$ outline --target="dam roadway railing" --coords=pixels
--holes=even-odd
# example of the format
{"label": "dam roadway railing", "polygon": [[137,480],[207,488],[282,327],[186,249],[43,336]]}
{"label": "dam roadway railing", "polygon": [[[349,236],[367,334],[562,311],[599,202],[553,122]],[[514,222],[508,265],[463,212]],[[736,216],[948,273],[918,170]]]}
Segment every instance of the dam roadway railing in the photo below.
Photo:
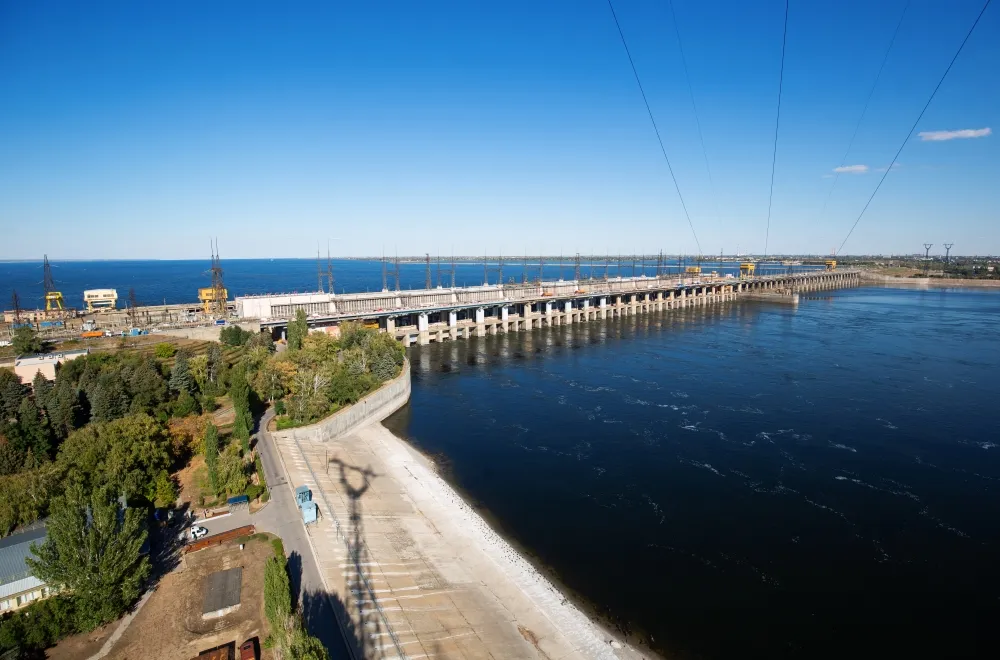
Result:
{"label": "dam roadway railing", "polygon": [[341,322],[358,321],[392,334],[406,345],[511,332],[733,301],[749,293],[755,299],[770,297],[776,300],[802,292],[858,286],[861,281],[861,270],[837,269],[752,277],[669,276],[547,281],[528,283],[346,294],[315,293],[250,296],[235,299],[239,317],[258,320],[261,326],[283,334],[290,319],[301,309],[306,312],[311,329],[338,335]]}

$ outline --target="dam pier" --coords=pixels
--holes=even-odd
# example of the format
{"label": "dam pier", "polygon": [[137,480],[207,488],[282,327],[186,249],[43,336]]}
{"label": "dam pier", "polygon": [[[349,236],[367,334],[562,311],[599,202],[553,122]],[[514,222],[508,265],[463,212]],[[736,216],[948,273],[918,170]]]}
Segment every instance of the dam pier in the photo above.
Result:
{"label": "dam pier", "polygon": [[276,294],[236,297],[236,314],[243,320],[259,320],[260,327],[284,336],[288,323],[301,310],[306,313],[310,330],[338,334],[341,322],[360,322],[390,334],[407,346],[493,335],[698,306],[715,305],[744,298],[761,301],[797,302],[799,293],[858,286],[861,280],[860,271],[852,269],[826,270],[742,278],[671,275],[655,277],[626,277],[607,279],[542,281],[523,283],[341,294],[327,293]]}

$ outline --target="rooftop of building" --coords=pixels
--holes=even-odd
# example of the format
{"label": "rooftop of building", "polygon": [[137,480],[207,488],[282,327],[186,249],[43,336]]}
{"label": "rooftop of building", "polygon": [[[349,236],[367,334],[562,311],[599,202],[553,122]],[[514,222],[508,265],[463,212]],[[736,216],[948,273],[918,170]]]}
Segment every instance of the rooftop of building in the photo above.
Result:
{"label": "rooftop of building", "polygon": [[40,521],[19,530],[0,540],[0,593],[6,590],[5,587],[32,577],[25,560],[31,553],[31,544],[41,545],[45,540],[47,532],[44,522]]}
{"label": "rooftop of building", "polygon": [[19,366],[35,364],[39,364],[47,362],[57,362],[75,358],[84,355],[89,354],[89,349],[82,349],[66,350],[43,354],[26,354],[15,357],[15,366]]}

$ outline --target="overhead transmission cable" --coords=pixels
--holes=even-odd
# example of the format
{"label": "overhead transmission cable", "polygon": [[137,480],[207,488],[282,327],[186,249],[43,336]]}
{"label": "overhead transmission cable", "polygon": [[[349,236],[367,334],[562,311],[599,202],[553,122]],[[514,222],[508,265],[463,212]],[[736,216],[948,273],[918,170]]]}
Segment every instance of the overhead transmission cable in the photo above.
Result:
{"label": "overhead transmission cable", "polygon": [[847,161],[855,140],[883,71],[911,1],[907,0],[883,57],[878,71],[864,104],[863,108],[853,132],[839,167],[834,170],[835,174],[823,206],[820,217],[824,217],[827,207],[840,175]]}
{"label": "overhead transmission cable", "polygon": [[648,101],[632,57],[611,0],[607,1],[636,81],[664,158],[688,223],[695,241],[699,254],[701,253],[700,243],[695,230],[678,183]]}
{"label": "overhead transmission cable", "polygon": [[915,129],[932,102],[941,86],[964,48],[991,2],[991,0],[986,0],[982,8],[948,65],[913,124],[910,128],[891,162],[884,172],[876,187],[835,254],[839,254],[864,215],[889,173],[893,168]]}
{"label": "overhead transmission cable", "polygon": [[679,27],[673,4],[673,0],[668,0],[668,5],[673,23],[674,29],[678,44],[681,60],[694,114],[699,141],[702,149],[705,164],[710,186],[710,190],[713,201],[717,222],[721,222],[712,173],[708,159],[697,107],[684,51],[683,44],[679,31]]}
{"label": "overhead transmission cable", "polygon": [[767,257],[769,237],[769,228],[772,209],[774,177],[775,173],[776,155],[777,146],[780,122],[780,114],[783,80],[783,74],[787,37],[787,25],[789,4],[788,0],[785,0],[785,9],[781,61],[779,73],[779,83],[777,108],[772,159],[772,165],[765,241],[764,258]]}

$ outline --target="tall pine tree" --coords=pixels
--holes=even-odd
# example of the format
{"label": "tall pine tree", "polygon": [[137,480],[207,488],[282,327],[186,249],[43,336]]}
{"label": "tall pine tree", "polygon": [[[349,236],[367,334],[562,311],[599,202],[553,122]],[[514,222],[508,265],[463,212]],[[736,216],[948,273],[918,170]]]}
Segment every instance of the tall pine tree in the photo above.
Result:
{"label": "tall pine tree", "polygon": [[245,453],[249,451],[249,443],[253,422],[250,406],[250,389],[246,376],[246,366],[240,363],[233,369],[230,388],[230,397],[233,403],[236,417],[234,422],[233,435],[241,441],[241,445]]}
{"label": "tall pine tree", "polygon": [[213,491],[217,493],[219,489],[218,471],[219,443],[218,430],[215,425],[209,422],[206,428],[204,439],[204,450],[206,463],[210,485]]}
{"label": "tall pine tree", "polygon": [[71,485],[63,496],[55,499],[47,525],[47,539],[41,547],[33,546],[33,556],[25,559],[33,575],[51,585],[60,585],[68,589],[77,601],[82,624],[89,629],[118,618],[139,596],[150,569],[148,558],[140,553],[147,534],[142,525],[142,512],[138,509],[120,510],[118,502],[111,490],[101,488],[88,497],[80,485]]}
{"label": "tall pine tree", "polygon": [[190,370],[187,353],[185,351],[177,352],[169,381],[169,386],[172,391],[179,393],[184,392],[191,393],[194,385],[194,380]]}

